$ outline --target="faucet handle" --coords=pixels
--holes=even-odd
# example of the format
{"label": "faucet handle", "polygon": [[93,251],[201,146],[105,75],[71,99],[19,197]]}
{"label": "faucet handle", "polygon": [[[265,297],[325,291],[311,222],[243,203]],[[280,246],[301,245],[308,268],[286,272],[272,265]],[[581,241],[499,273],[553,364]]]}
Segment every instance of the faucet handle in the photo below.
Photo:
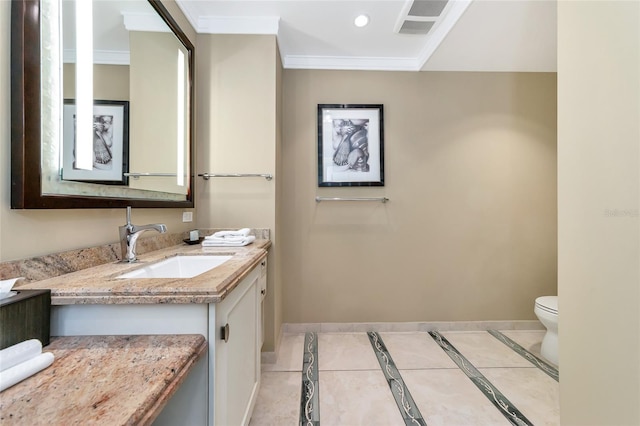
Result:
{"label": "faucet handle", "polygon": [[126,219],[127,221],[126,226],[131,226],[131,206],[127,206],[126,209]]}

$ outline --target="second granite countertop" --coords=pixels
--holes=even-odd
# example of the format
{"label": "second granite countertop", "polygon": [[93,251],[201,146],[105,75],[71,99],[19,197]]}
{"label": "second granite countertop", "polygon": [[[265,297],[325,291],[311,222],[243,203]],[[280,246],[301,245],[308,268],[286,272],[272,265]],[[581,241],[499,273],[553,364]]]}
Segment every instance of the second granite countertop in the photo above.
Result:
{"label": "second granite countertop", "polygon": [[207,342],[202,335],[142,335],[138,336],[79,336],[55,338],[50,345],[43,348],[44,352],[53,352],[55,359],[52,365],[10,388],[2,392],[0,399],[0,425],[78,425],[93,424],[116,425],[150,425],[182,383],[195,364],[207,351]]}
{"label": "second granite countertop", "polygon": [[[139,262],[133,264],[119,263],[109,263],[43,280],[16,286],[15,290],[40,289],[51,289],[52,305],[91,304],[120,304],[215,303],[220,301],[257,265],[268,255],[266,250],[270,245],[270,240],[257,240],[253,243],[243,247],[226,247],[204,248],[200,245],[180,245],[159,250],[139,256]],[[216,268],[191,278],[143,278],[127,279],[115,278],[122,274],[179,254],[184,255],[232,255],[231,259]]]}

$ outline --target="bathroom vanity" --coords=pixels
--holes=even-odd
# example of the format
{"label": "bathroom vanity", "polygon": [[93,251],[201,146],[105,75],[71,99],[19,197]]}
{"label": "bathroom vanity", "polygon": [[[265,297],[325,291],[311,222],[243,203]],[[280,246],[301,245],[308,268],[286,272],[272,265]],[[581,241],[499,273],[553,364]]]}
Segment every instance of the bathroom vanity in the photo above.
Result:
{"label": "bathroom vanity", "polygon": [[[230,424],[248,424],[260,385],[260,354],[262,343],[262,302],[266,293],[267,249],[271,243],[267,240],[258,240],[247,247],[209,248],[181,245],[159,250],[140,256],[140,262],[135,264],[109,263],[21,286],[20,288],[49,288],[52,292],[51,336],[113,335],[200,334],[207,339],[208,354],[200,360],[156,420],[155,424],[223,425]],[[149,267],[176,256],[184,257],[195,256],[227,256],[226,262],[192,278],[118,278],[123,274]]]}

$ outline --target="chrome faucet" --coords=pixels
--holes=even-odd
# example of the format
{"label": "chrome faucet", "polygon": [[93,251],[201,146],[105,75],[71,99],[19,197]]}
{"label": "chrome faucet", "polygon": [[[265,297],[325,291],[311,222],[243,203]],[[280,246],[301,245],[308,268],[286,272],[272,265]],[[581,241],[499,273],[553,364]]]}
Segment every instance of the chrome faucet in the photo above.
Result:
{"label": "chrome faucet", "polygon": [[128,263],[132,263],[137,261],[136,252],[135,253],[137,239],[145,230],[155,230],[161,233],[165,233],[167,229],[165,224],[152,224],[139,226],[131,224],[131,207],[128,205],[126,215],[127,221],[126,225],[120,226],[119,230],[122,258],[121,262]]}

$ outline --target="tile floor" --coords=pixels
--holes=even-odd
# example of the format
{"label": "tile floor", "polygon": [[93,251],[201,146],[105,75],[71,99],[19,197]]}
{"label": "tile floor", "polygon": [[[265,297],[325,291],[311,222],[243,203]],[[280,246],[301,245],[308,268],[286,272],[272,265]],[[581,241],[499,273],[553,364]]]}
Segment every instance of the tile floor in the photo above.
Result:
{"label": "tile floor", "polygon": [[430,332],[328,333],[284,334],[276,364],[263,364],[260,390],[250,425],[307,425],[311,426],[408,425],[486,426],[501,425],[559,425],[558,371],[540,358],[540,343],[545,331],[517,331]]}

